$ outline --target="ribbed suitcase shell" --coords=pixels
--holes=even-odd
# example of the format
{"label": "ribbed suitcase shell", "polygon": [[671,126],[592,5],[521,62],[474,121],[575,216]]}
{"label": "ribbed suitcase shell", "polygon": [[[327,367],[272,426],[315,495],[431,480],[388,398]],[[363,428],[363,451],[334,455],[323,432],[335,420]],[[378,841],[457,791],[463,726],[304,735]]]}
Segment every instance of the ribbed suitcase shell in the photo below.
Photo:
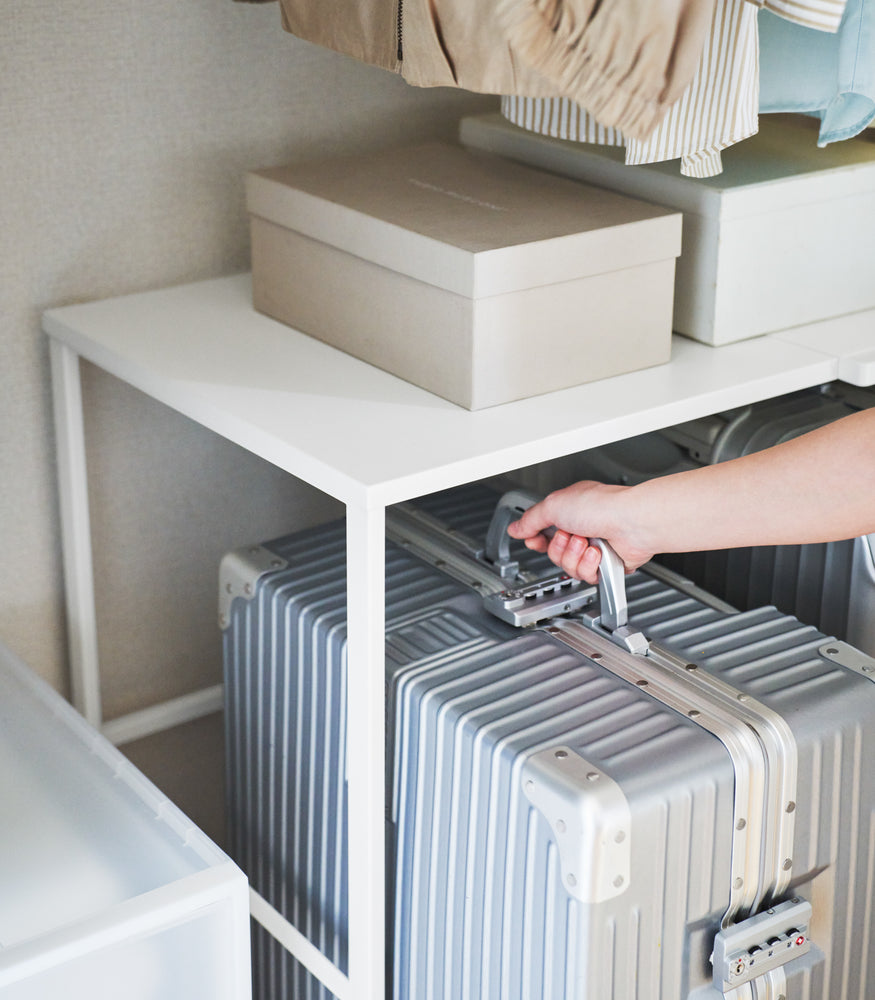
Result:
{"label": "ribbed suitcase shell", "polygon": [[[745,611],[768,603],[875,656],[875,535],[855,539],[806,545],[764,546],[657,556],[659,562],[683,574],[714,595]],[[805,390],[693,423],[635,437],[560,460],[515,471],[517,482],[543,494],[581,479],[628,484],[726,460],[781,443],[875,403],[875,391],[835,385],[822,389]],[[714,437],[709,443],[701,440],[709,431]]]}
{"label": "ribbed suitcase shell", "polygon": [[[224,632],[226,769],[229,852],[248,875],[252,886],[345,972],[347,959],[347,874],[345,765],[346,609],[346,553],[344,524],[333,524],[269,543],[270,550],[288,562],[288,568],[259,579],[253,600],[234,600],[230,624]],[[464,587],[389,544],[387,548],[387,672],[390,677],[407,657],[402,624],[425,608],[446,606],[461,597],[471,600]],[[331,995],[258,925],[253,925],[253,975],[255,996],[268,1000],[320,1000]],[[423,628],[417,644],[437,651],[446,638]],[[397,652],[392,633],[398,628],[401,646]]]}
{"label": "ribbed suitcase shell", "polygon": [[[710,950],[729,895],[733,770],[723,745],[685,716],[670,710],[541,630],[516,631],[482,612],[477,595],[390,543],[387,547],[387,685],[391,706],[392,870],[395,880],[391,983],[397,1000],[524,1000],[703,1000],[721,995],[710,985]],[[255,888],[342,968],[346,961],[344,727],[345,550],[342,524],[269,544],[290,566],[260,578],[253,601],[236,600],[225,636],[231,849]],[[826,636],[771,608],[730,615],[641,572],[629,581],[631,619],[650,636],[781,713],[790,723],[798,746],[799,772],[791,888],[814,903],[811,952],[786,966],[786,1000],[864,1000],[873,945],[870,928],[875,858],[875,774],[867,765],[875,739],[875,692],[870,681],[821,657]],[[550,827],[521,791],[520,770],[533,751],[565,744],[620,785],[631,810],[629,886],[612,899],[590,904],[574,898],[563,887],[558,851]],[[256,960],[256,995],[271,1000],[329,995],[261,933]],[[469,488],[425,500],[424,507],[476,537],[484,534],[497,495]],[[743,987],[737,1000],[773,994]]]}

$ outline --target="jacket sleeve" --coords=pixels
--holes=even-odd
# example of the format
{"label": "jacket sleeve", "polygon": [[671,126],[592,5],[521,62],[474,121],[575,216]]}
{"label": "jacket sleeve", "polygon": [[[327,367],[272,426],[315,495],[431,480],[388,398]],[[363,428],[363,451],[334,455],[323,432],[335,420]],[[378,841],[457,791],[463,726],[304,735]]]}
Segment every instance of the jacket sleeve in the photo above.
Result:
{"label": "jacket sleeve", "polygon": [[604,126],[617,128],[630,138],[648,137],[695,76],[711,23],[715,0],[281,0],[283,28],[298,37],[402,75],[411,85],[460,87],[474,92],[532,97],[568,97],[591,112]]}
{"label": "jacket sleeve", "polygon": [[400,0],[281,0],[282,24],[285,30],[306,40],[387,70],[400,72],[399,50],[401,31]]}

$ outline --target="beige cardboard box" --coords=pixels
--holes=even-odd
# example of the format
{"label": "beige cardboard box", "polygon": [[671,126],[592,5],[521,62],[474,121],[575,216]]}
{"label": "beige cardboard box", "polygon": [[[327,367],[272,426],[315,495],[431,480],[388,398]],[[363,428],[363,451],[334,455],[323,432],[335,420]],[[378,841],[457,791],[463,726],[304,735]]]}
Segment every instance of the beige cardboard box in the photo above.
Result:
{"label": "beige cardboard box", "polygon": [[256,171],[246,176],[247,204],[251,216],[254,305],[260,311],[469,409],[477,409],[657,364],[669,360],[675,258],[680,251],[680,214],[455,145],[434,143],[358,157]]}
{"label": "beige cardboard box", "polygon": [[681,177],[678,161],[641,166],[625,166],[622,151],[543,137],[509,124],[500,114],[466,119],[462,124],[463,143],[586,182],[598,184],[684,212],[683,251],[676,270],[674,331],[707,343],[722,344],[875,307],[875,142],[861,138],[817,148],[817,123],[787,116],[761,115],[759,134],[723,152],[723,173],[707,180]]}

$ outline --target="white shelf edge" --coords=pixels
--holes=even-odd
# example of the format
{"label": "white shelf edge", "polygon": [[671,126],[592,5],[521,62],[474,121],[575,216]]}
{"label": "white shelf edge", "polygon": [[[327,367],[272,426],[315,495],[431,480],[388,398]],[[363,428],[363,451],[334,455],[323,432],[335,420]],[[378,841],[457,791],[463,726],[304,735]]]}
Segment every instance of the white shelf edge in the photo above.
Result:
{"label": "white shelf edge", "polygon": [[[779,333],[716,348],[675,336],[669,364],[475,412],[464,410],[254,312],[247,274],[47,311],[43,329],[89,361],[182,414],[349,505],[370,509],[726,409],[840,378],[840,358],[819,346],[796,343]],[[305,374],[283,376],[300,353]],[[308,435],[300,435],[300,426],[309,420]],[[317,382],[311,392],[307,377]]]}

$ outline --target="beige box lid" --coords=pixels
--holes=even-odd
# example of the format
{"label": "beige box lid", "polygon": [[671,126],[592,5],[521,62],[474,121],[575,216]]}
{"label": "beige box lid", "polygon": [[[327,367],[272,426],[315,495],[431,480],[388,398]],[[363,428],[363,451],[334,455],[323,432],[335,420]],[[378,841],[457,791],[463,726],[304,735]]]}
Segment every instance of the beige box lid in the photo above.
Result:
{"label": "beige box lid", "polygon": [[401,273],[473,299],[579,278],[676,256],[680,253],[681,217],[679,212],[512,162],[505,158],[448,144],[433,143],[353,157],[258,170],[246,176],[247,207],[250,213]]}

